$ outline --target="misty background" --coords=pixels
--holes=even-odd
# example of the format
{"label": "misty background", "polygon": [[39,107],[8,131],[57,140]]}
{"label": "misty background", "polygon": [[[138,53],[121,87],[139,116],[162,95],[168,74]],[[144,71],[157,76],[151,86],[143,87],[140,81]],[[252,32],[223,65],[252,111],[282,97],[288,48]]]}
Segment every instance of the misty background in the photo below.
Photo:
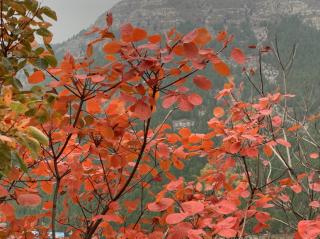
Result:
{"label": "misty background", "polygon": [[104,13],[112,7],[116,3],[120,0],[41,0],[42,5],[48,6],[55,10],[57,14],[58,18],[58,22],[52,22],[53,26],[51,30],[54,36],[53,43],[61,43],[82,30],[90,26],[94,23],[98,16]]}

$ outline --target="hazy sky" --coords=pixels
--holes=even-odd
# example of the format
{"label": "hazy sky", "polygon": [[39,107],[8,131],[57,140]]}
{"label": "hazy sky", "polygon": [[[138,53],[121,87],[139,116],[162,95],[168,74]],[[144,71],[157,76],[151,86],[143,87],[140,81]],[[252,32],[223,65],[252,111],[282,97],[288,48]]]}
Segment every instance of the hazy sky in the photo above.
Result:
{"label": "hazy sky", "polygon": [[117,2],[120,0],[39,0],[42,4],[50,7],[55,10],[58,16],[58,21],[53,23],[53,27],[51,29],[54,34],[54,43],[61,42],[67,39],[81,30],[85,28],[90,26],[101,14],[105,12],[109,9]]}

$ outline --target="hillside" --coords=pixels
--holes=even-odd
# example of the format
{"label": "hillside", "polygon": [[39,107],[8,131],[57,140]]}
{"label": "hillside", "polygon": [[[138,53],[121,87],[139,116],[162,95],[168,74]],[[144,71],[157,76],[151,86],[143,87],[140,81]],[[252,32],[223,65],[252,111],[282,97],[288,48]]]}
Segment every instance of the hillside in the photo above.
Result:
{"label": "hillside", "polygon": [[[227,26],[235,25],[238,26],[245,22],[249,23],[256,36],[259,41],[265,40],[267,36],[266,27],[266,21],[270,25],[279,18],[284,16],[297,15],[305,23],[320,30],[320,2],[315,0],[201,0],[197,1],[189,0],[184,0],[182,5],[178,0],[122,0],[111,9],[114,16],[114,29],[118,29],[121,24],[126,22],[130,22],[135,25],[143,27],[151,31],[160,31],[174,27],[178,27],[182,24],[187,22],[196,25],[204,26],[213,31],[213,26],[220,24]],[[76,55],[80,54],[87,39],[83,36],[84,30],[78,34],[65,42],[61,44],[56,45],[56,51],[58,55],[68,50]],[[103,26],[105,20],[105,14],[102,14],[93,25]]]}

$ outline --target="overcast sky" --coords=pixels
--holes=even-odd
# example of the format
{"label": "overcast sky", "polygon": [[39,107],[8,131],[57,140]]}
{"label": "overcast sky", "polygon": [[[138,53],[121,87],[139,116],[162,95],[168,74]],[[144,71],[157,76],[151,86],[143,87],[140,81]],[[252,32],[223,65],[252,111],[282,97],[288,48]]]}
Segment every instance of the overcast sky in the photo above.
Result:
{"label": "overcast sky", "polygon": [[42,4],[50,7],[55,10],[58,16],[58,21],[53,23],[51,30],[54,34],[54,43],[62,42],[83,29],[89,27],[100,15],[108,10],[117,2],[120,0],[39,0]]}

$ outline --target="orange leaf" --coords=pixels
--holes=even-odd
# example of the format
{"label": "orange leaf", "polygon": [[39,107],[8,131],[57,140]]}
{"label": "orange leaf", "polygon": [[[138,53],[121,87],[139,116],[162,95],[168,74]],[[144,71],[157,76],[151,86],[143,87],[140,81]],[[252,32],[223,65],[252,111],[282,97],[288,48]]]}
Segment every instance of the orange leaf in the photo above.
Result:
{"label": "orange leaf", "polygon": [[135,114],[135,116],[141,120],[146,120],[150,118],[152,113],[149,105],[144,102],[145,101],[139,100],[131,109]]}
{"label": "orange leaf", "polygon": [[289,128],[288,127],[288,131],[292,132],[296,131],[302,127],[300,124],[296,124],[294,125]]}
{"label": "orange leaf", "polygon": [[152,35],[148,37],[149,42],[155,44],[160,42],[161,40],[161,35],[157,34],[156,35]]}
{"label": "orange leaf", "polygon": [[47,181],[42,181],[40,184],[41,188],[46,194],[50,195],[52,194],[53,186],[52,188],[52,183]]}
{"label": "orange leaf", "polygon": [[31,75],[29,76],[28,80],[30,84],[36,84],[42,82],[45,78],[45,74],[41,71],[36,71]]}
{"label": "orange leaf", "polygon": [[212,37],[209,31],[205,28],[198,28],[196,32],[197,32],[197,34],[194,40],[195,43],[201,45],[205,45],[209,43],[212,39]]}
{"label": "orange leaf", "polygon": [[107,126],[101,126],[103,127],[99,127],[99,131],[102,135],[104,138],[109,139],[113,139],[114,135],[114,132],[112,128]]}
{"label": "orange leaf", "polygon": [[179,134],[183,137],[181,138],[188,138],[191,134],[191,132],[189,128],[183,128],[179,130]]}
{"label": "orange leaf", "polygon": [[221,42],[225,40],[227,36],[227,32],[223,31],[222,31],[220,32],[219,32],[216,38],[217,41]]}
{"label": "orange leaf", "polygon": [[196,45],[194,44],[196,43],[191,42],[189,43],[184,43],[183,46],[184,52],[186,57],[190,59],[196,58],[198,55],[198,49]]}
{"label": "orange leaf", "polygon": [[8,193],[6,189],[0,185],[0,198],[3,197],[9,196],[8,195]]}
{"label": "orange leaf", "polygon": [[210,90],[212,87],[212,82],[204,76],[202,75],[197,75],[193,80],[194,84],[200,88],[201,89],[206,90]]}
{"label": "orange leaf", "polygon": [[147,37],[147,33],[144,29],[138,28],[134,28],[132,35],[132,41],[139,41],[143,40]]}
{"label": "orange leaf", "polygon": [[246,58],[243,52],[238,48],[234,48],[231,52],[231,56],[233,60],[237,63],[241,65],[245,63],[246,59]]}
{"label": "orange leaf", "polygon": [[268,157],[271,157],[273,154],[273,152],[270,146],[266,145],[263,147],[264,154]]}
{"label": "orange leaf", "polygon": [[224,61],[218,60],[220,61],[214,61],[212,65],[213,65],[214,70],[220,75],[225,77],[230,75],[231,73],[229,68],[226,63],[222,62]]}
{"label": "orange leaf", "polygon": [[225,113],[223,108],[221,107],[216,107],[215,109],[214,107],[213,113],[216,118],[219,118],[223,117]]}
{"label": "orange leaf", "polygon": [[104,45],[103,49],[105,53],[110,54],[114,54],[119,52],[121,48],[121,44],[118,42],[116,41],[112,41]]}
{"label": "orange leaf", "polygon": [[86,105],[87,111],[91,114],[96,114],[101,112],[100,103],[101,102],[96,101],[98,100],[94,98],[92,99],[91,99],[86,102],[87,106]]}

